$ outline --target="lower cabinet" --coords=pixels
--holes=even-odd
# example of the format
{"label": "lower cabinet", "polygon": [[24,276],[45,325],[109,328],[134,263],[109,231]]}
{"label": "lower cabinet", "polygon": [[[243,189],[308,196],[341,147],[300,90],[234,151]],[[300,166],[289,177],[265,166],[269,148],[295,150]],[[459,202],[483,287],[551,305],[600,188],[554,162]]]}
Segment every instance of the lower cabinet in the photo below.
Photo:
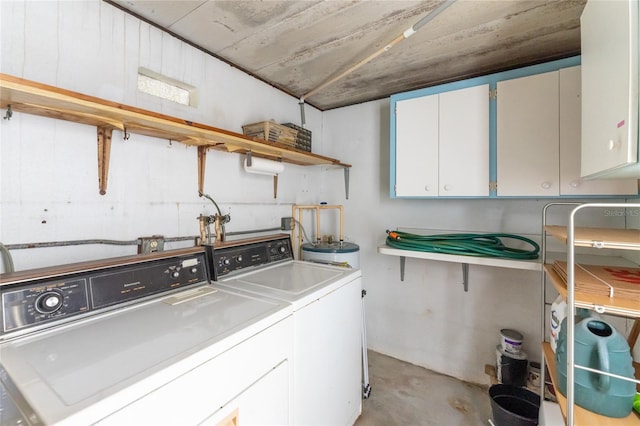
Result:
{"label": "lower cabinet", "polygon": [[289,317],[207,361],[196,366],[187,373],[167,383],[99,422],[106,425],[141,424],[170,424],[174,425],[221,424],[235,425],[242,424],[264,424],[285,425],[291,423],[291,414],[292,352],[293,319]]}

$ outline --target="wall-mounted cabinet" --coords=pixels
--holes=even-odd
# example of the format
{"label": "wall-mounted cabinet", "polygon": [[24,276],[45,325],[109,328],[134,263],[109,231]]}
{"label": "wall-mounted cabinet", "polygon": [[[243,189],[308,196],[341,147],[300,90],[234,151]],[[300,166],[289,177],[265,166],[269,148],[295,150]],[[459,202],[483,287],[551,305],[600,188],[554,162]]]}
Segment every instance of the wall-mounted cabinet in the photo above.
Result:
{"label": "wall-mounted cabinet", "polygon": [[638,195],[638,179],[583,179],[580,173],[581,139],[581,77],[580,58],[576,57],[396,95],[391,96],[390,175],[390,197],[543,197],[547,198],[584,196],[593,197]]}
{"label": "wall-mounted cabinet", "polygon": [[637,183],[634,179],[604,180],[586,180],[580,177],[581,103],[581,66],[574,66],[554,71],[497,82],[497,196],[533,196],[548,197],[582,195],[635,195],[638,190]]}
{"label": "wall-mounted cabinet", "polygon": [[583,98],[582,103],[582,176],[629,177],[640,178],[639,137],[639,62],[639,5],[637,0],[625,0],[621,1],[588,1],[581,17],[582,83]]}
{"label": "wall-mounted cabinet", "polygon": [[560,194],[568,196],[576,195],[634,195],[638,193],[638,182],[634,179],[586,179],[581,176],[581,144],[583,139],[581,129],[581,107],[582,103],[581,74],[582,67],[576,66],[559,70],[559,83],[560,153]]}
{"label": "wall-mounted cabinet", "polygon": [[396,104],[396,186],[395,191],[398,196],[442,196],[489,196],[489,85],[485,85],[473,87],[399,101]]}
{"label": "wall-mounted cabinet", "polygon": [[559,196],[559,98],[558,71],[551,72],[497,82],[497,196]]}

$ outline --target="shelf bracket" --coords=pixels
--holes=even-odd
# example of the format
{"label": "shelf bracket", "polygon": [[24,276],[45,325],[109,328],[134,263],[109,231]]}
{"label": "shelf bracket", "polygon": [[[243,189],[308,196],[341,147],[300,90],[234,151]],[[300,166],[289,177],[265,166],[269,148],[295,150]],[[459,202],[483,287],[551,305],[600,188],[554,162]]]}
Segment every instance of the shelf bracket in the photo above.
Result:
{"label": "shelf bracket", "polygon": [[461,264],[462,268],[463,282],[462,282],[464,289],[465,292],[468,292],[468,288],[469,268],[469,264],[465,263]]}
{"label": "shelf bracket", "polygon": [[400,280],[403,281],[404,281],[405,269],[406,258],[405,256],[401,256],[399,257],[400,261]]}
{"label": "shelf bracket", "polygon": [[344,171],[345,191],[346,198],[348,201],[349,197],[349,176],[350,168],[345,166]]}
{"label": "shelf bracket", "polygon": [[[463,280],[462,284],[465,292],[468,292],[469,276],[469,264],[465,263],[461,263]],[[400,264],[400,279],[403,283],[404,279],[405,272],[406,256],[399,256]]]}
{"label": "shelf bracket", "polygon": [[111,145],[112,135],[112,127],[98,126],[97,129],[97,138],[98,160],[98,169],[99,191],[100,195],[105,195],[107,186]]}
{"label": "shelf bracket", "polygon": [[11,104],[10,103],[7,107],[7,109],[4,117],[2,118],[9,121],[12,117],[13,113]]}
{"label": "shelf bracket", "polygon": [[207,146],[200,145],[197,149],[197,153],[198,181],[198,194],[200,195],[204,193],[203,189],[204,185],[204,181],[206,160],[206,152]]}

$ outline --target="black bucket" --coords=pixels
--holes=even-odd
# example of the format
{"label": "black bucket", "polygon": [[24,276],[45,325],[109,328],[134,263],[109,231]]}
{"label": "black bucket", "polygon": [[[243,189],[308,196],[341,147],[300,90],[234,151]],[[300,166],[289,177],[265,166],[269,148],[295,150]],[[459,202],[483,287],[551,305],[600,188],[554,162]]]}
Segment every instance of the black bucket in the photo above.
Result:
{"label": "black bucket", "polygon": [[538,419],[540,403],[540,397],[536,394],[524,388],[511,385],[498,384],[490,387],[489,392],[491,403],[493,422],[495,426],[534,426],[538,424]]}

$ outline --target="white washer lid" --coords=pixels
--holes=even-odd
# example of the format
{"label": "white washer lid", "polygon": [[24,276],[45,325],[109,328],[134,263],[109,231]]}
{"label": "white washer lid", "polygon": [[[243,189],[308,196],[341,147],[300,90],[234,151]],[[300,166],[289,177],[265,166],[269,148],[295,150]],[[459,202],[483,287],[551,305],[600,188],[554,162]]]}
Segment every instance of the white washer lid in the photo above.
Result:
{"label": "white washer lid", "polygon": [[155,300],[150,303],[126,308],[0,344],[0,361],[25,398],[47,423],[54,423],[131,385],[205,348],[220,343],[242,331],[247,327],[288,308],[285,303],[224,291],[217,291],[201,297],[176,304],[165,303],[166,298],[174,303],[175,296]]}

